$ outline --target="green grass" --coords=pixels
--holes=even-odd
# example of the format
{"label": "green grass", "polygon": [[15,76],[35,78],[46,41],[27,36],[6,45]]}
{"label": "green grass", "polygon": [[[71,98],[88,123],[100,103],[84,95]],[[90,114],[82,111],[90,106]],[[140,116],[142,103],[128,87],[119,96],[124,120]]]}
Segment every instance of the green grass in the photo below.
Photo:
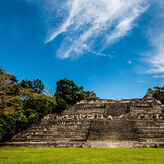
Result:
{"label": "green grass", "polygon": [[128,164],[164,164],[164,149],[97,149],[65,148],[32,148],[17,148],[4,147],[0,148],[0,164],[49,164],[47,163],[54,164],[111,164],[121,164],[119,163]]}

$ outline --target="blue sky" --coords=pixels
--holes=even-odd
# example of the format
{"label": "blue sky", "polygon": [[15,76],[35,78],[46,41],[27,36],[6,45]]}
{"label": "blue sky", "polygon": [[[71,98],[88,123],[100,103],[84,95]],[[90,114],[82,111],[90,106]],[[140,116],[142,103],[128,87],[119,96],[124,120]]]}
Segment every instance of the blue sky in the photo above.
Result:
{"label": "blue sky", "polygon": [[55,91],[56,85],[56,81],[62,78],[67,78],[74,81],[76,84],[84,86],[85,90],[95,91],[99,97],[112,99],[133,98],[143,97],[148,88],[156,86],[163,86],[164,82],[164,1],[162,0],[107,0],[0,0],[0,65],[9,72],[17,76],[19,80],[39,78],[44,82],[44,84]]}

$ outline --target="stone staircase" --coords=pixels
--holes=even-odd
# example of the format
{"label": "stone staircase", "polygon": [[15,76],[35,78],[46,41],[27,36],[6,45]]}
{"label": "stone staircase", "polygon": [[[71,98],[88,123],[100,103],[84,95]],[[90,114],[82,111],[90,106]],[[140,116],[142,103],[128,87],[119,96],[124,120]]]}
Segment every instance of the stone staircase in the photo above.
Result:
{"label": "stone staircase", "polygon": [[[137,126],[138,132],[137,130],[138,136],[138,141],[143,145],[147,145],[146,147],[164,147],[164,120],[148,120],[144,121],[137,121]],[[146,146],[142,146],[144,147]]]}
{"label": "stone staircase", "polygon": [[81,147],[81,146],[87,139],[88,130],[90,125],[89,121],[70,120],[70,121],[64,119],[62,120],[55,120],[53,115],[49,115],[45,117],[44,117],[38,125],[35,125],[26,130],[21,133],[18,134],[12,138],[10,142],[4,143],[5,144],[10,145],[21,146],[25,146],[29,145],[30,146],[34,146],[63,147]]}

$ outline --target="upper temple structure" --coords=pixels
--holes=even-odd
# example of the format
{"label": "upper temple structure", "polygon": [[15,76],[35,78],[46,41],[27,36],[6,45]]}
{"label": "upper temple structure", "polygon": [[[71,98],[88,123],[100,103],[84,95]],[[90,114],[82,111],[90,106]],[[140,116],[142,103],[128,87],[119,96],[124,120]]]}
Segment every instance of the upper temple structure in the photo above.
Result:
{"label": "upper temple structure", "polygon": [[65,111],[59,115],[47,115],[41,120],[39,124],[33,126],[19,134],[13,137],[11,141],[3,144],[10,146],[36,146],[59,147],[73,147],[96,148],[117,148],[160,147],[164,147],[164,105],[161,104],[161,102],[153,98],[149,95],[147,95],[142,99],[134,99],[112,100],[107,100],[98,98],[95,93],[91,92],[88,98],[79,102],[69,109]]}

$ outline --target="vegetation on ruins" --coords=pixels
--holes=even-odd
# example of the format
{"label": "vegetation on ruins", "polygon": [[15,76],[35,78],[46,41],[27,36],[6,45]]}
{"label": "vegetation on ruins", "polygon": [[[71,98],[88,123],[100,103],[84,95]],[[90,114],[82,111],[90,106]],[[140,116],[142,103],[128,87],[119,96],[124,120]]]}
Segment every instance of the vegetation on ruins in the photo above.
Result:
{"label": "vegetation on ruins", "polygon": [[78,102],[82,100],[87,97],[88,97],[89,93],[89,91],[83,91],[83,87],[81,85],[80,87],[76,85],[73,81],[67,80],[69,79],[63,78],[65,79],[62,79],[58,81],[57,80],[56,86],[57,84],[57,89],[55,95],[54,95],[56,99],[58,112],[59,113],[68,108],[69,108]]}
{"label": "vegetation on ruins", "polygon": [[65,109],[72,106],[77,102],[85,98],[88,92],[84,92],[82,87],[78,87],[73,81],[69,81],[68,79],[64,79],[57,82],[57,90],[54,95],[51,90],[45,87],[41,80],[37,79],[32,81],[28,80],[22,80],[20,83],[15,76],[8,73],[0,66],[0,141],[8,140],[12,136],[17,133],[37,122],[45,115],[60,112]]}
{"label": "vegetation on ruins", "polygon": [[162,104],[164,104],[164,86],[162,87],[157,87],[159,86],[152,88],[154,89],[150,88],[148,89],[147,94],[149,94],[154,98],[161,101]]}

